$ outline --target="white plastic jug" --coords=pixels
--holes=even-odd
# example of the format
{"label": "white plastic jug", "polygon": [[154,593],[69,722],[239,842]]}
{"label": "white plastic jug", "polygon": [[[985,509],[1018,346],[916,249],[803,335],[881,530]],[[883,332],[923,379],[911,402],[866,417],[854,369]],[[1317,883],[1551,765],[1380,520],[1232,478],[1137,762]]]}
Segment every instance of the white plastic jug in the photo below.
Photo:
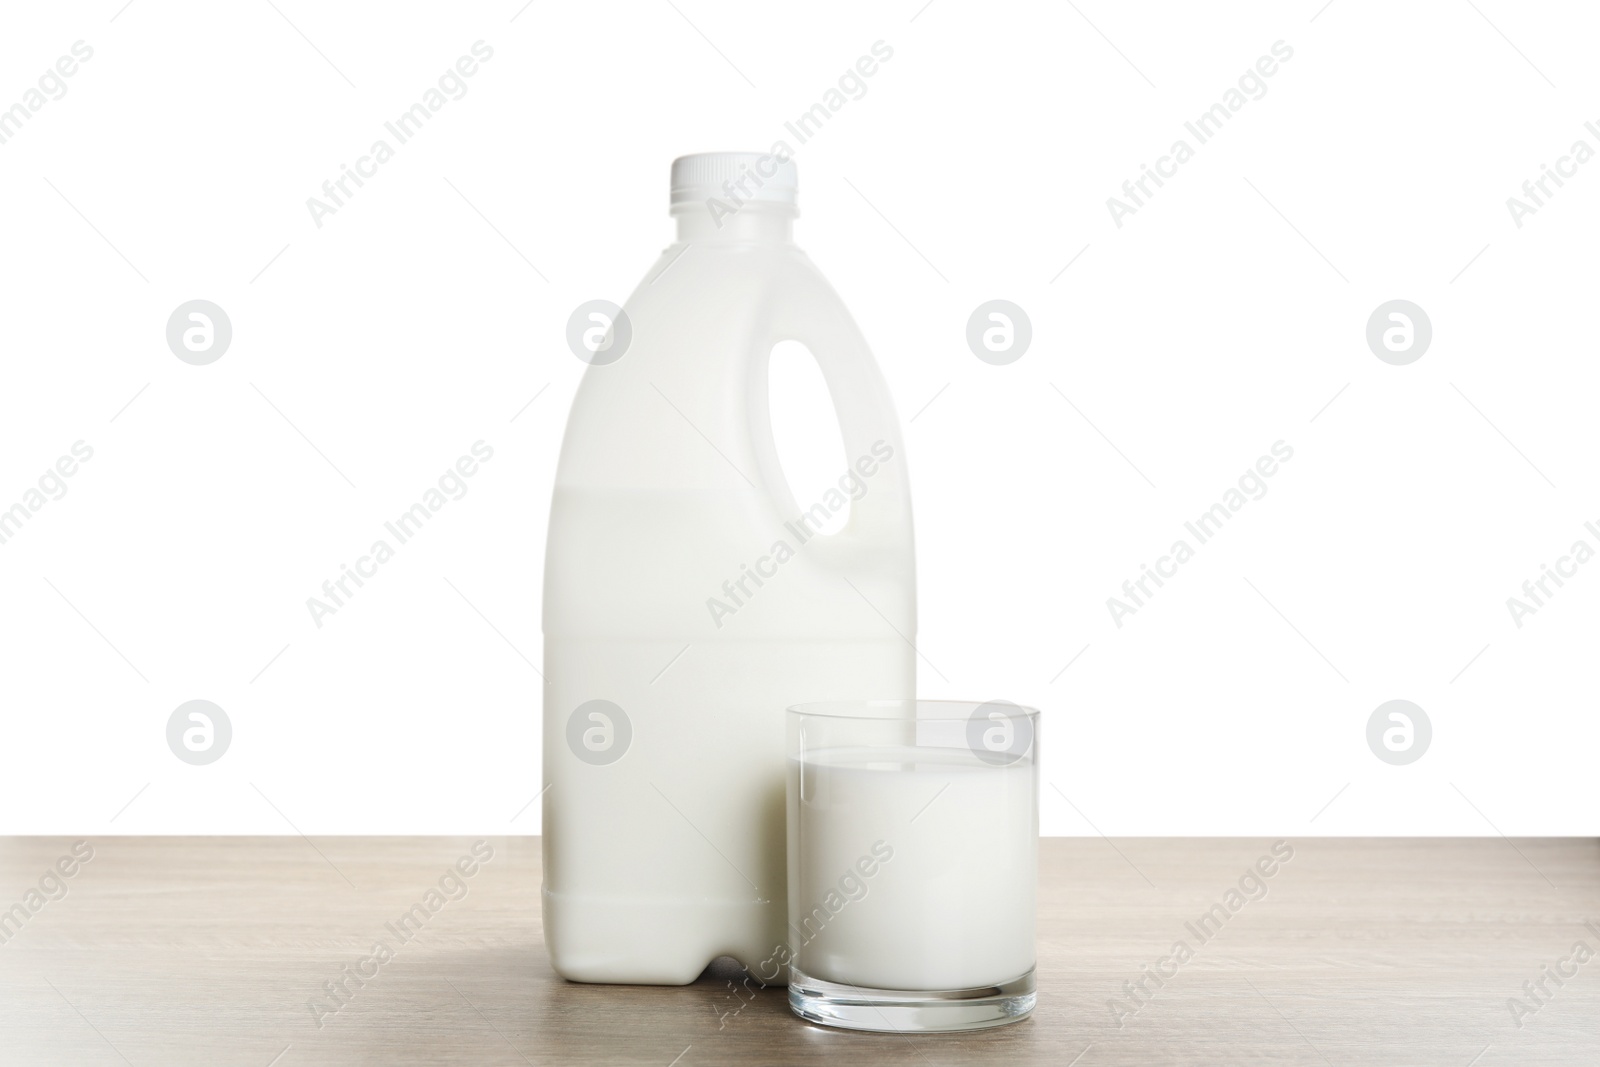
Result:
{"label": "white plastic jug", "polygon": [[[568,980],[683,985],[719,956],[735,956],[760,980],[783,982],[785,944],[785,708],[807,700],[914,697],[915,575],[906,459],[893,404],[866,343],[835,292],[791,238],[796,188],[794,163],[768,155],[729,153],[682,157],[672,167],[672,208],[679,234],[628,301],[601,357],[588,368],[573,403],[556,476],[545,572],[543,930],[554,969]],[[787,485],[774,444],[769,413],[768,369],[772,348],[786,339],[803,343],[817,360],[830,391],[850,466],[821,500],[798,502]],[[816,532],[849,501],[849,520],[837,534]]]}

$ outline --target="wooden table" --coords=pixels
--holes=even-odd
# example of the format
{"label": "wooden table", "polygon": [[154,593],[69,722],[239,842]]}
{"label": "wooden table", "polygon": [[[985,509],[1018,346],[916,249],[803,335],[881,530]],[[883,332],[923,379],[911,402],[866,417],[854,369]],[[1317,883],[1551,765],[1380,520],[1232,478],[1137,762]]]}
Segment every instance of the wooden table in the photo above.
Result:
{"label": "wooden table", "polygon": [[[814,1028],[790,1016],[782,990],[736,999],[724,973],[681,988],[579,986],[555,977],[543,949],[538,902],[540,859],[537,838],[489,839],[492,859],[477,863],[465,838],[98,838],[88,863],[73,860],[71,840],[0,838],[0,910],[22,902],[24,915],[0,921],[0,1065],[312,1065],[317,1064],[632,1064],[685,1067],[708,1064],[1111,1064],[1600,1065],[1600,960],[1570,961],[1576,941],[1600,953],[1600,844],[1593,840],[1299,840],[1267,879],[1245,878],[1272,843],[1246,840],[1048,839],[1042,843],[1037,1013],[1028,1022],[968,1036],[870,1035]],[[439,892],[438,909],[394,936],[392,925],[464,856],[475,872]],[[1522,983],[1543,980],[1550,997],[1528,1002]],[[342,979],[347,993],[337,1011],[323,984]],[[1188,928],[1216,904],[1222,911],[1203,930]],[[395,947],[385,962],[369,956],[379,939]],[[1129,1000],[1123,987],[1142,978],[1148,993]],[[1169,952],[1180,939],[1193,954],[1181,964]],[[1543,967],[1577,972],[1556,985]],[[1511,997],[1534,1010],[1513,1018]],[[1144,978],[1147,965],[1172,976]]]}

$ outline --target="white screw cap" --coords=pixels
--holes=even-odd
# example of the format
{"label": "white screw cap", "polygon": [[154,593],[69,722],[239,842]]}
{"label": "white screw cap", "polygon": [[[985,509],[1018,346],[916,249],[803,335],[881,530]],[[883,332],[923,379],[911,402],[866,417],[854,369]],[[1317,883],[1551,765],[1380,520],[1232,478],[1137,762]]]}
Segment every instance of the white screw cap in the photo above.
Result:
{"label": "white screw cap", "polygon": [[771,153],[726,152],[685,155],[673,161],[671,169],[671,206],[687,204],[703,205],[707,200],[716,199],[733,206],[752,201],[796,206],[797,202],[797,175],[794,163]]}

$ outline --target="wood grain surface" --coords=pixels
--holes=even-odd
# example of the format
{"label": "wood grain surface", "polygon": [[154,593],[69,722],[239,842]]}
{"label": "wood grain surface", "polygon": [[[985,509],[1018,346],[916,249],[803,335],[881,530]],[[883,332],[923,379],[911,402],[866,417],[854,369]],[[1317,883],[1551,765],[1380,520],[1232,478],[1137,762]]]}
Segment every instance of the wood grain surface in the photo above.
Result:
{"label": "wood grain surface", "polygon": [[[1027,1022],[970,1035],[868,1035],[817,1028],[790,1016],[782,989],[737,996],[726,964],[686,988],[573,985],[551,972],[541,938],[538,838],[490,838],[475,857],[470,838],[102,838],[77,846],[70,839],[0,838],[0,1065],[187,1065],[630,1064],[682,1067],[713,1064],[1106,1065],[1199,1064],[1413,1065],[1600,1065],[1600,963],[1574,946],[1600,952],[1600,843],[1589,839],[1297,840],[1269,877],[1249,876],[1273,842],[1248,840],[1048,839],[1042,842],[1038,956],[1039,1009]],[[342,982],[346,993],[336,1002],[324,983]],[[393,950],[385,961],[371,955],[379,941]],[[461,860],[472,876],[447,877]]]}

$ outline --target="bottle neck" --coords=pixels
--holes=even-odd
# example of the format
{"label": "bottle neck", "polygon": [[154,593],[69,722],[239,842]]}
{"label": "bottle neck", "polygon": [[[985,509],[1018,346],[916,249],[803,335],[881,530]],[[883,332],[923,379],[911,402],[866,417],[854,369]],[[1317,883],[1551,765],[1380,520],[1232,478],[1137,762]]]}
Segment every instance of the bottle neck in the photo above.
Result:
{"label": "bottle neck", "polygon": [[736,206],[726,201],[720,201],[709,207],[703,203],[686,203],[675,206],[671,212],[677,221],[677,239],[679,243],[765,243],[792,244],[792,229],[796,211],[792,206],[755,201]]}

